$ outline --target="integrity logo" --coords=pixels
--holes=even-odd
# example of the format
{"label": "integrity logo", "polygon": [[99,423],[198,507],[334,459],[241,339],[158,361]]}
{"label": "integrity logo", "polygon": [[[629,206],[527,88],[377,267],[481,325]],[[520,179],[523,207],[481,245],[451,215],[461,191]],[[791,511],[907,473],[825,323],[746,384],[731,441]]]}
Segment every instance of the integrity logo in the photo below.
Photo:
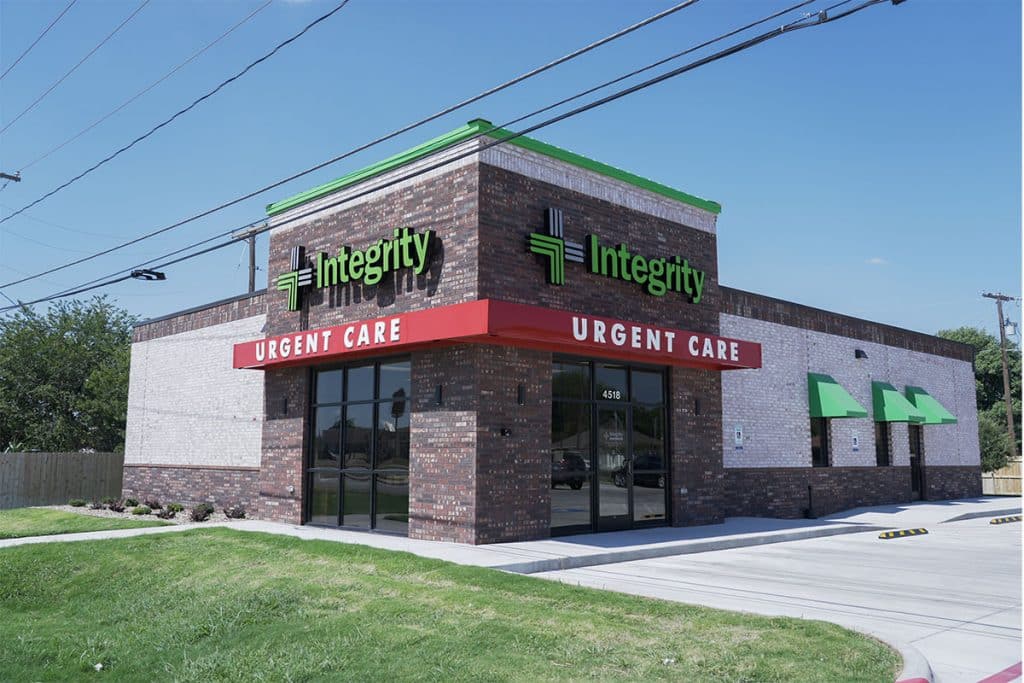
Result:
{"label": "integrity logo", "polygon": [[564,220],[562,210],[549,207],[546,212],[548,234],[532,233],[529,238],[529,248],[531,252],[548,258],[548,283],[556,285],[565,285],[565,260],[584,264],[584,249],[582,244],[564,240]]}
{"label": "integrity logo", "polygon": [[381,239],[364,250],[352,249],[346,246],[341,247],[335,257],[319,252],[314,260],[307,260],[304,247],[298,246],[292,248],[291,255],[290,271],[278,276],[275,281],[276,289],[288,292],[288,309],[294,311],[301,309],[301,294],[304,288],[313,286],[323,288],[355,282],[371,285],[378,284],[387,273],[409,268],[417,275],[422,273],[429,262],[435,235],[432,230],[417,234],[410,228],[404,227],[394,230],[392,239]]}
{"label": "integrity logo", "polygon": [[549,208],[546,213],[548,234],[531,233],[528,242],[529,251],[545,257],[548,262],[548,283],[555,285],[565,285],[565,261],[584,264],[590,273],[639,284],[649,294],[660,297],[670,291],[681,293],[694,303],[699,303],[702,298],[706,273],[690,266],[688,260],[679,256],[651,258],[632,253],[625,243],[614,246],[602,246],[596,235],[588,235],[584,244],[569,241],[564,239],[564,218],[561,210]]}

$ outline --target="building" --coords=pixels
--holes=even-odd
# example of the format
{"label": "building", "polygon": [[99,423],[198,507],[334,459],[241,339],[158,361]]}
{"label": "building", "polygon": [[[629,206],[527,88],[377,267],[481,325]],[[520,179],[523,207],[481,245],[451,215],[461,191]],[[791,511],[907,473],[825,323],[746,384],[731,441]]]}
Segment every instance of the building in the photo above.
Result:
{"label": "building", "polygon": [[713,523],[734,515],[814,516],[863,505],[976,496],[981,488],[971,348],[947,340],[723,287],[717,269],[716,204],[524,136],[493,145],[507,134],[478,119],[453,132],[270,207],[270,289],[148,321],[137,326],[132,349],[124,491],[171,500],[245,504],[251,515],[278,521],[372,529],[431,539],[483,544],[597,530]]}

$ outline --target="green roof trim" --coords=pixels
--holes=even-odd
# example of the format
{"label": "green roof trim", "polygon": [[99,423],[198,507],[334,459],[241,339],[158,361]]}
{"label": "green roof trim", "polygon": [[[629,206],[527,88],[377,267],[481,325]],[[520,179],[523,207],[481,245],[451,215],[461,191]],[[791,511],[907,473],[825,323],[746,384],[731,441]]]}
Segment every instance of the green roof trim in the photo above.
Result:
{"label": "green roof trim", "polygon": [[924,424],[957,424],[957,418],[946,409],[923,388],[911,386],[906,386],[907,399],[925,416]]}
{"label": "green roof trim", "polygon": [[926,416],[911,403],[892,385],[888,383],[875,381],[872,385],[873,406],[875,422],[903,422],[919,424],[925,422]]}
{"label": "green roof trim", "polygon": [[495,128],[488,120],[474,119],[463,126],[398,154],[319,186],[267,206],[267,213],[272,216],[405,165],[469,139],[482,135],[501,140],[507,138],[507,143],[635,186],[640,188],[716,214],[721,213],[721,205],[716,202],[699,198],[659,183],[526,136],[511,137],[516,133],[505,129]]}
{"label": "green roof trim", "polygon": [[808,373],[808,389],[810,418],[863,418],[868,416],[867,411],[840,385],[829,375],[813,373]]}

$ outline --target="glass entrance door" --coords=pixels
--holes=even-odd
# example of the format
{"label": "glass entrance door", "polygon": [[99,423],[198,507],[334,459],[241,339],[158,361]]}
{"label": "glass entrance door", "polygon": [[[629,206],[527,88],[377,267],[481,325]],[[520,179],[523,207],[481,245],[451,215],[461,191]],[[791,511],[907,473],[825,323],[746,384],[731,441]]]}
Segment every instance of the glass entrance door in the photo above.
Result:
{"label": "glass entrance door", "polygon": [[555,361],[553,369],[551,522],[553,534],[618,530],[668,523],[667,506],[669,462],[667,455],[665,374],[660,371],[594,361],[566,361]]}
{"label": "glass entrance door", "polygon": [[624,407],[602,407],[598,404],[597,436],[598,512],[598,531],[629,528],[631,518],[631,476],[632,454],[628,437],[628,410]]}

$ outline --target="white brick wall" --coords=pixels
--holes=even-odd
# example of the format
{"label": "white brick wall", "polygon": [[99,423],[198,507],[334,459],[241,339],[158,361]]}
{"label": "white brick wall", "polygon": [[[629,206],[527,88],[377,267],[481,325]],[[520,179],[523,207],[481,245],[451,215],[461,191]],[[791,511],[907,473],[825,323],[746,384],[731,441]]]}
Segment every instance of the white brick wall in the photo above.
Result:
{"label": "white brick wall", "polygon": [[236,321],[132,344],[126,435],[125,464],[208,465],[239,467],[260,467],[264,387],[263,372],[232,368],[232,353],[234,343],[262,338],[266,315],[260,315]]}
{"label": "white brick wall", "polygon": [[[720,334],[758,342],[762,344],[763,368],[722,372],[722,386],[724,445],[724,467],[802,467],[811,465],[807,372],[830,374],[868,411],[869,418],[831,419],[832,460],[835,466],[875,466],[872,381],[887,381],[903,393],[906,385],[921,386],[958,418],[956,425],[928,425],[924,427],[926,465],[979,465],[979,452],[973,371],[969,362],[726,314],[720,315]],[[908,430],[905,423],[891,423],[893,464],[909,466]],[[744,428],[743,450],[736,450],[733,433],[737,424]],[[867,359],[854,359],[855,348],[865,351]],[[859,451],[853,451],[853,435],[859,436]]]}

